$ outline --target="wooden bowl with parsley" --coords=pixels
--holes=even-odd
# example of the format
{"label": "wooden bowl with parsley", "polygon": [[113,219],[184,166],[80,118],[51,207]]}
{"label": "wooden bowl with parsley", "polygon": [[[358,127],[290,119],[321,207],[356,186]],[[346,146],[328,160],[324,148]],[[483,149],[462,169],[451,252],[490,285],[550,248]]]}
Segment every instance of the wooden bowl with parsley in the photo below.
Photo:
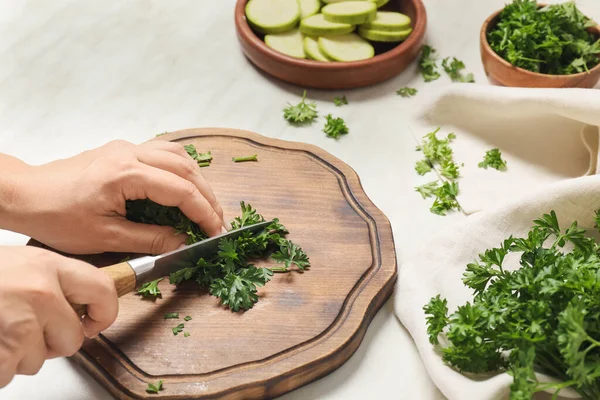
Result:
{"label": "wooden bowl with parsley", "polygon": [[553,5],[540,4],[533,0],[515,0],[488,18],[482,26],[480,38],[481,57],[485,71],[491,81],[504,86],[520,87],[559,88],[566,87],[593,88],[600,79],[600,26],[578,10],[574,3],[564,3]]}

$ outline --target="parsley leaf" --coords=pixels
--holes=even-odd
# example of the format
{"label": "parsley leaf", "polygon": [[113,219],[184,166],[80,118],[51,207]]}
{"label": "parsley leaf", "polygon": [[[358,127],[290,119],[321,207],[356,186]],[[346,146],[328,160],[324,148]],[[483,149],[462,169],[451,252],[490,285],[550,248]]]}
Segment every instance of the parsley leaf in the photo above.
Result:
{"label": "parsley leaf", "polygon": [[291,265],[296,265],[299,269],[303,271],[310,266],[310,262],[308,257],[306,253],[299,247],[292,242],[288,240],[281,241],[279,251],[270,256],[279,263],[284,263],[285,267],[283,270],[284,272],[288,270]]}
{"label": "parsley leaf", "polygon": [[312,102],[306,102],[306,90],[305,90],[302,98],[300,103],[296,105],[292,105],[288,103],[287,107],[284,108],[284,118],[288,121],[293,124],[302,124],[314,121],[317,118],[318,114],[316,107],[316,103]]}
{"label": "parsley leaf", "polygon": [[171,312],[173,313],[165,313],[164,315],[164,319],[178,319],[179,317],[179,313],[175,312]]}
{"label": "parsley leaf", "polygon": [[435,194],[436,198],[430,209],[432,213],[442,216],[445,216],[447,211],[458,210],[460,209],[459,203],[456,199],[459,190],[457,182],[449,182],[445,181],[436,191]]}
{"label": "parsley leaf", "polygon": [[163,278],[159,278],[159,279],[144,284],[138,289],[137,294],[146,297],[162,297],[161,291],[158,287],[158,283],[163,280]]}
{"label": "parsley leaf", "polygon": [[184,324],[182,323],[178,325],[177,326],[172,328],[172,331],[175,336],[176,336],[183,331],[184,327]]}
{"label": "parsley leaf", "polygon": [[232,157],[232,161],[236,163],[240,162],[257,161],[258,161],[257,155],[255,153],[255,155],[240,157]]}
{"label": "parsley leaf", "polygon": [[438,67],[436,63],[437,55],[437,51],[429,45],[424,45],[422,49],[421,55],[419,61],[419,65],[420,71],[425,81],[426,82],[430,82],[438,79],[440,76],[439,72],[437,71]]}
{"label": "parsley leaf", "polygon": [[222,304],[229,307],[234,312],[241,309],[248,310],[258,301],[257,291],[257,287],[264,286],[270,279],[273,273],[267,269],[250,266],[243,269],[238,273],[229,273],[222,279],[216,279],[210,287],[210,292],[215,296],[220,298]]}
{"label": "parsley leaf", "polygon": [[337,106],[347,105],[348,103],[348,101],[345,95],[343,96],[338,96],[333,99],[334,104]]}
{"label": "parsley leaf", "polygon": [[445,71],[449,76],[453,82],[466,82],[470,83],[475,82],[473,74],[471,73],[464,75],[460,71],[466,68],[463,62],[454,57],[453,57],[451,62],[449,57],[442,60],[442,65]]}
{"label": "parsley leaf", "polygon": [[251,205],[246,203],[242,201],[240,204],[242,215],[235,218],[231,225],[233,229],[238,229],[242,227],[256,224],[264,222],[264,217],[257,212]]}
{"label": "parsley leaf", "polygon": [[327,136],[333,138],[338,139],[342,135],[348,134],[349,130],[345,122],[342,118],[335,118],[329,113],[326,117],[326,123],[323,129]]}
{"label": "parsley leaf", "polygon": [[190,332],[185,332],[184,335],[184,337],[189,337],[190,336]]}
{"label": "parsley leaf", "polygon": [[458,166],[453,160],[453,151],[449,144],[457,137],[452,133],[448,134],[445,139],[440,139],[436,136],[440,129],[439,127],[436,130],[425,135],[421,144],[416,151],[422,151],[426,159],[417,162],[415,169],[421,176],[430,171],[435,164],[439,164],[441,168],[440,172],[443,177],[450,179],[456,179],[459,175]]}
{"label": "parsley leaf", "polygon": [[490,167],[500,171],[506,171],[507,167],[506,166],[506,161],[502,160],[502,155],[498,148],[494,148],[486,152],[485,156],[483,161],[478,164],[479,167],[486,169]]}
{"label": "parsley leaf", "polygon": [[198,153],[194,145],[190,144],[184,146],[184,148],[190,157],[196,161],[199,167],[209,166],[213,158],[211,152],[209,151],[206,153]]}
{"label": "parsley leaf", "polygon": [[184,322],[185,320],[186,322],[192,320],[192,317],[190,316],[185,316],[184,318]]}
{"label": "parsley leaf", "polygon": [[161,380],[159,380],[156,384],[148,383],[148,386],[146,390],[147,393],[157,393],[162,390],[163,390],[163,381]]}
{"label": "parsley leaf", "polygon": [[531,71],[546,74],[561,75],[585,72],[599,63],[600,45],[600,40],[586,29],[596,24],[581,13],[577,8],[574,2],[568,2],[550,5],[539,9],[536,0],[513,0],[510,4],[506,5],[499,15],[496,26],[488,32],[487,39],[492,49],[505,60],[518,67]]}
{"label": "parsley leaf", "polygon": [[433,196],[436,195],[438,188],[439,190],[439,185],[438,181],[434,181],[423,185],[415,187],[415,191],[416,191],[421,194],[422,198],[425,199]]}
{"label": "parsley leaf", "polygon": [[398,89],[396,92],[396,94],[401,96],[404,97],[410,97],[415,96],[418,92],[418,90],[414,88],[406,87],[405,87]]}

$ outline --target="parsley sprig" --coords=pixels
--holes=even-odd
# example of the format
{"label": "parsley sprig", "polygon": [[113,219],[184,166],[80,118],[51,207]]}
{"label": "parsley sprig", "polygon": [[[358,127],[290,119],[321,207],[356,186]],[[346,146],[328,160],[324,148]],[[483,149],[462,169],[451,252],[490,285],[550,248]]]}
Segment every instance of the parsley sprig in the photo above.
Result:
{"label": "parsley sprig", "polygon": [[152,297],[156,298],[162,296],[160,289],[158,287],[158,283],[162,281],[163,279],[164,278],[160,278],[153,281],[144,284],[138,289],[137,294],[141,295],[144,297]]}
{"label": "parsley sprig", "polygon": [[595,25],[595,22],[583,15],[577,8],[574,2],[568,2],[552,5],[539,9],[536,0],[513,0],[510,4],[506,5],[500,14],[496,26],[488,33],[487,38],[492,49],[504,59],[516,66],[531,71],[540,73],[561,75],[585,72],[599,63],[600,45],[600,39],[595,38],[587,29]]}
{"label": "parsley sprig", "polygon": [[348,103],[348,101],[345,95],[341,96],[338,96],[333,99],[334,104],[339,107],[340,106],[349,104]]}
{"label": "parsley sprig", "polygon": [[440,76],[438,71],[438,67],[436,62],[437,58],[437,51],[432,47],[428,45],[424,45],[422,49],[419,61],[419,68],[425,82],[429,82],[437,80]]}
{"label": "parsley sprig", "polygon": [[502,159],[502,154],[498,148],[494,148],[489,150],[485,153],[484,160],[477,165],[481,168],[487,169],[488,167],[493,168],[500,171],[506,171],[507,168],[506,161]]}
{"label": "parsley sprig", "polygon": [[[555,212],[551,211],[535,221],[527,235],[519,238],[510,236],[499,245],[480,254],[477,260],[467,265],[462,282],[474,292],[473,300],[465,303],[449,315],[447,301],[439,296],[434,297],[424,308],[430,342],[440,348],[445,362],[463,372],[481,373],[506,371],[513,376],[510,399],[531,399],[534,393],[549,389],[559,392],[562,388],[571,387],[587,400],[600,399],[600,281],[600,245],[574,222],[565,230],[561,229]],[[563,382],[557,383],[540,383],[533,371],[543,372]],[[441,347],[439,338],[441,334],[446,337],[448,345]],[[512,263],[519,264],[520,268],[515,269]],[[600,215],[597,210],[596,224]]]}
{"label": "parsley sprig", "polygon": [[150,383],[149,382],[146,391],[148,393],[156,394],[160,391],[163,390],[163,381],[161,380],[159,380],[156,384]]}
{"label": "parsley sprig", "polygon": [[327,136],[332,138],[337,139],[341,136],[349,133],[349,129],[343,119],[338,117],[334,117],[330,113],[326,117],[326,123],[323,129]]}
{"label": "parsley sprig", "polygon": [[[299,269],[304,270],[310,266],[309,258],[302,249],[284,237],[288,232],[278,219],[273,219],[267,227],[256,233],[246,232],[234,239],[221,239],[218,253],[208,259],[200,258],[194,266],[187,267],[173,273],[169,277],[170,283],[177,284],[187,280],[195,280],[202,288],[207,288],[212,295],[220,299],[221,304],[228,307],[233,311],[248,310],[258,301],[258,288],[265,285],[273,275],[273,269],[255,267],[251,261],[271,254],[276,261],[284,263],[287,269],[274,268],[281,272],[287,272],[293,264]],[[127,215],[129,219],[140,222],[171,226],[181,232],[191,232],[193,236],[188,237],[189,242],[194,243],[205,238],[205,234],[176,208],[161,206],[148,200],[127,201]],[[231,222],[231,226],[235,229],[266,221],[251,205],[241,202],[241,215]],[[172,329],[175,335],[181,332],[185,326],[181,324]]]}
{"label": "parsley sprig", "polygon": [[213,158],[210,150],[206,153],[198,153],[196,147],[191,144],[183,146],[189,156],[196,161],[199,167],[205,167],[209,166]]}
{"label": "parsley sprig", "polygon": [[406,97],[410,97],[415,96],[418,92],[418,90],[414,88],[408,87],[404,87],[399,89],[396,91],[396,94],[406,98]]}
{"label": "parsley sprig", "polygon": [[464,82],[471,83],[475,82],[473,74],[469,73],[464,76],[461,71],[465,69],[465,65],[463,61],[459,60],[455,57],[447,57],[442,60],[442,65],[445,71],[449,76],[453,82]]}
{"label": "parsley sprig", "polygon": [[289,104],[283,109],[284,114],[284,118],[288,121],[293,124],[303,124],[308,123],[313,121],[317,118],[318,114],[317,110],[317,106],[315,102],[306,102],[306,95],[307,93],[305,89],[301,101],[297,105],[293,105]]}

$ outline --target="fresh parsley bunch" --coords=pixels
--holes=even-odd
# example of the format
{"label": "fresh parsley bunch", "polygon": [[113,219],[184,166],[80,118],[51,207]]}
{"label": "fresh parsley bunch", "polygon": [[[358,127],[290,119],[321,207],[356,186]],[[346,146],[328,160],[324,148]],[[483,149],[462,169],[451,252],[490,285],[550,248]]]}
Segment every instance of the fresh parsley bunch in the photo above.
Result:
{"label": "fresh parsley bunch", "polygon": [[548,74],[560,75],[577,73],[587,71],[599,63],[600,47],[600,39],[597,39],[586,29],[595,26],[595,22],[584,16],[577,8],[573,2],[568,2],[539,8],[536,0],[515,0],[510,4],[506,5],[499,16],[497,24],[486,36],[492,49],[504,59],[516,66],[530,71]]}
{"label": "fresh parsley bunch", "polygon": [[[521,238],[509,237],[496,248],[489,249],[480,255],[478,260],[468,265],[463,276],[463,283],[474,291],[474,298],[449,315],[446,300],[437,295],[424,307],[430,343],[439,346],[439,335],[445,335],[448,345],[442,348],[443,360],[460,371],[469,373],[506,372],[513,375],[510,400],[531,399],[534,393],[550,389],[558,393],[562,388],[571,387],[587,400],[600,400],[600,246],[595,240],[585,236],[586,231],[573,222],[566,230],[561,230],[555,212],[551,211],[535,221],[527,236]],[[543,383],[538,381],[534,372],[541,372],[558,379],[561,383]],[[516,255],[520,268],[512,271],[505,262],[512,255]],[[600,212],[597,212],[596,223],[600,222]]]}
{"label": "fresh parsley bunch", "polygon": [[[229,307],[232,311],[249,310],[258,300],[257,289],[267,283],[273,275],[273,271],[280,272],[288,272],[293,265],[302,271],[311,266],[306,253],[298,246],[283,237],[289,231],[275,218],[267,227],[258,233],[246,232],[234,239],[221,239],[218,253],[209,259],[200,258],[194,266],[179,270],[170,275],[170,283],[177,284],[187,280],[194,280],[202,287],[207,288],[212,295],[219,298],[222,304]],[[188,219],[178,208],[161,206],[149,200],[127,201],[127,218],[133,221],[174,227],[177,232],[187,233],[189,245],[207,238],[197,225]],[[249,204],[241,203],[241,215],[233,220],[231,224],[234,229],[263,222],[265,219]],[[285,266],[280,268],[259,268],[254,266],[251,261],[269,255],[273,260]],[[141,287],[139,293],[149,296],[159,296],[158,279]]]}

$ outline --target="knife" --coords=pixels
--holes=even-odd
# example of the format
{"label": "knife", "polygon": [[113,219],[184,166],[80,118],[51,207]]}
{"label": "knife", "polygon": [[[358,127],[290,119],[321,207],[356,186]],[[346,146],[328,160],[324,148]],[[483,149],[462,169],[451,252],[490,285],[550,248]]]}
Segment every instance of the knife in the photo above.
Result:
{"label": "knife", "polygon": [[[267,221],[243,227],[184,247],[158,256],[145,256],[102,268],[100,269],[114,280],[118,298],[133,291],[144,284],[168,275],[173,272],[188,267],[195,266],[199,259],[212,256],[218,252],[220,239],[234,239],[246,232],[257,232],[267,227],[273,221]],[[86,312],[86,305],[72,304],[73,308],[81,318]]]}

